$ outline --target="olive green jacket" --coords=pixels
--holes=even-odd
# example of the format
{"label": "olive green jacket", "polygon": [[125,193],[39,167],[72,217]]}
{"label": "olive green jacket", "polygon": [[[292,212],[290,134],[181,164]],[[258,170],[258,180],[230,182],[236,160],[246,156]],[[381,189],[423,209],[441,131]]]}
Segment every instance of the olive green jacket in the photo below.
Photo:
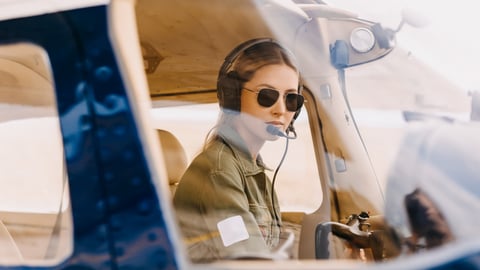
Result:
{"label": "olive green jacket", "polygon": [[220,134],[220,138],[216,140],[195,158],[183,176],[176,191],[174,198],[174,204],[177,216],[185,241],[190,259],[194,262],[202,262],[225,258],[255,257],[267,254],[278,244],[281,225],[278,203],[272,206],[271,187],[271,182],[265,172],[265,167],[260,158],[253,160],[248,152],[239,136],[233,130],[226,128]]}

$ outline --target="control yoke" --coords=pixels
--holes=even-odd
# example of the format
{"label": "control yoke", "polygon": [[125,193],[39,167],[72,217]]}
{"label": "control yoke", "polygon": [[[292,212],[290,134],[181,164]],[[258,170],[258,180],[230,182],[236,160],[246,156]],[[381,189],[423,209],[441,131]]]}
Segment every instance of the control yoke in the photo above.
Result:
{"label": "control yoke", "polygon": [[363,212],[358,215],[354,214],[351,214],[346,224],[335,222],[324,222],[317,225],[315,233],[315,254],[317,259],[327,259],[330,257],[329,248],[329,242],[328,235],[331,233],[336,236],[348,241],[354,248],[371,249],[375,261],[379,261],[383,259],[383,231],[370,231],[370,223],[367,222],[369,217],[368,213]]}

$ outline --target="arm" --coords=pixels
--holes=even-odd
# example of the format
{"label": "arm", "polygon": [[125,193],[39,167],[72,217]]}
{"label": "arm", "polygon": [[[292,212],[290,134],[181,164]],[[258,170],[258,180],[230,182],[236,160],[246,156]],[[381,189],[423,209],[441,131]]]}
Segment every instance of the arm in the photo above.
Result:
{"label": "arm", "polygon": [[212,161],[211,157],[200,155],[193,162],[182,179],[175,194],[174,203],[182,231],[187,243],[190,256],[193,260],[228,258],[243,256],[247,254],[265,254],[269,252],[257,223],[253,215],[249,210],[249,202],[244,190],[244,178],[241,173],[241,169],[233,158],[229,160],[228,157]]}

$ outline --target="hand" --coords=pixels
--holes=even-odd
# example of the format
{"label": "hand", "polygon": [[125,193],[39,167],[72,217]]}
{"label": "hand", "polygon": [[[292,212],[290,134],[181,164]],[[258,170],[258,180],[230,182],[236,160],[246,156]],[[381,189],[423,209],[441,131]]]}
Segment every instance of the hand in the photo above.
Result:
{"label": "hand", "polygon": [[279,238],[279,242],[276,248],[272,251],[274,255],[274,259],[289,259],[293,257],[293,249],[295,237],[293,232],[289,231],[282,231]]}

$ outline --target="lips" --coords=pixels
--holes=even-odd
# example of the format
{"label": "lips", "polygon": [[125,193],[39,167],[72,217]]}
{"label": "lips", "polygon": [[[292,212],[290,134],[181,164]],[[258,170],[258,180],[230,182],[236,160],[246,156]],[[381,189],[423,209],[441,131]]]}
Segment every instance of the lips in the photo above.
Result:
{"label": "lips", "polygon": [[279,127],[283,127],[283,123],[279,121],[269,121],[271,122],[267,122],[267,124],[272,125]]}

